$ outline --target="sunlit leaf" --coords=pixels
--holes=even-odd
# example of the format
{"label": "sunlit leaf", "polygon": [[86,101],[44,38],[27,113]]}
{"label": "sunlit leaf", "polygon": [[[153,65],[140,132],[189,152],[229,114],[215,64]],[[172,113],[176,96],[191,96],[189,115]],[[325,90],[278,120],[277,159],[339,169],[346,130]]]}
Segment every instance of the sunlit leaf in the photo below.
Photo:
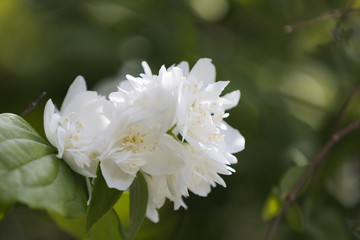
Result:
{"label": "sunlit leaf", "polygon": [[111,209],[119,199],[121,197],[122,191],[112,188],[108,187],[99,167],[97,171],[97,176],[95,179],[94,185],[92,189],[91,198],[87,217],[86,230],[89,231],[93,225]]}
{"label": "sunlit leaf", "polygon": [[289,154],[291,159],[294,163],[296,166],[301,167],[306,166],[308,163],[309,162],[305,155],[304,156],[303,152],[296,148],[292,148],[291,150],[290,148]]}
{"label": "sunlit leaf", "polygon": [[134,181],[130,187],[130,219],[128,235],[128,239],[130,240],[134,238],[139,230],[142,224],[145,217],[148,199],[148,193],[147,184],[141,172],[138,172],[137,176]]}
{"label": "sunlit leaf", "polygon": [[353,1],[353,6],[351,7],[356,8],[360,7],[360,0],[357,0]]}
{"label": "sunlit leaf", "polygon": [[264,205],[262,213],[262,217],[263,221],[267,221],[275,217],[279,214],[281,210],[282,202],[276,195],[272,194],[270,194],[267,198]]}
{"label": "sunlit leaf", "polygon": [[305,227],[304,218],[303,214],[297,203],[293,202],[288,207],[285,212],[285,218],[290,228],[297,232],[303,232]]}
{"label": "sunlit leaf", "polygon": [[73,217],[86,215],[86,192],[80,178],[77,178],[74,174],[63,161],[56,158],[54,149],[49,146],[24,119],[14,114],[5,113],[0,115],[0,202],[11,202],[18,201],[26,204],[33,208],[39,208],[57,212],[59,214]]}

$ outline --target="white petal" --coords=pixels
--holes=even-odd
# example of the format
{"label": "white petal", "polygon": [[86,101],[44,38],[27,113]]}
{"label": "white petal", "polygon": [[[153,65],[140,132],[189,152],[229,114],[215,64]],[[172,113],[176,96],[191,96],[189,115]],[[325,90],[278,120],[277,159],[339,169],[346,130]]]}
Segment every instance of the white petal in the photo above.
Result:
{"label": "white petal", "polygon": [[166,89],[157,87],[157,88],[150,89],[141,94],[135,102],[134,105],[138,106],[142,108],[141,112],[148,112],[149,117],[146,122],[151,126],[155,126],[159,125],[164,132],[168,130],[172,125],[174,121],[175,115],[175,109],[174,107],[176,99],[172,97],[170,92]]}
{"label": "white petal", "polygon": [[189,66],[188,62],[184,61],[181,62],[176,66],[182,70],[184,76],[187,76],[189,73]]}
{"label": "white petal", "polygon": [[[87,165],[80,166],[76,163],[76,159],[79,161],[85,161],[80,158],[87,158],[86,156],[79,152],[64,151],[63,158],[64,160],[69,166],[72,170],[86,177],[96,177],[97,161],[94,161],[90,162],[90,166],[85,166]],[[90,159],[85,159],[88,160]]]}
{"label": "white petal", "polygon": [[[118,88],[123,90],[124,91],[129,92],[133,90],[133,88],[129,80],[124,80],[120,82]],[[130,78],[130,75],[129,76]]]}
{"label": "white petal", "polygon": [[225,149],[230,153],[236,153],[242,151],[245,147],[245,140],[244,138],[237,129],[232,128],[231,126],[224,121],[221,123],[224,124],[226,126],[226,130],[220,130],[220,134],[225,135],[224,137],[225,141]]}
{"label": "white petal", "polygon": [[83,77],[82,76],[78,76],[73,82],[70,86],[65,97],[60,110],[60,111],[63,116],[64,111],[73,99],[81,92],[87,91],[86,90],[86,83]]}
{"label": "white petal", "polygon": [[147,163],[142,167],[143,171],[149,174],[154,175],[168,175],[173,173],[181,169],[185,166],[184,159],[186,156],[183,146],[175,140],[170,135],[164,135],[159,141],[155,151],[151,154],[148,155],[147,159]]}
{"label": "white petal", "polygon": [[212,101],[218,99],[218,98],[221,93],[229,83],[229,81],[218,81],[206,87],[203,92],[202,91],[199,97],[200,102],[201,101],[207,101],[205,100]]}
{"label": "white petal", "polygon": [[205,197],[210,193],[211,189],[211,184],[208,182],[204,181],[200,181],[197,185],[189,186],[189,189],[194,193],[200,196]]}
{"label": "white petal", "polygon": [[44,113],[44,130],[47,138],[52,145],[56,147],[56,140],[55,142],[57,127],[58,125],[58,121],[60,117],[58,114],[55,114],[55,108],[53,103],[51,99],[49,99],[46,104],[45,106]]}
{"label": "white petal", "polygon": [[98,101],[93,101],[88,104],[87,104],[81,108],[79,114],[79,118],[84,128],[84,129],[88,134],[93,136],[98,135],[104,134],[106,129],[109,125],[111,121],[111,108],[113,105],[109,102],[105,100],[96,100]]}
{"label": "white petal", "polygon": [[147,62],[145,61],[144,61],[141,63],[144,70],[144,73],[147,75],[152,76],[152,72]]}
{"label": "white petal", "polygon": [[207,58],[203,58],[199,60],[198,60],[190,72],[188,77],[190,78],[194,77],[195,78],[199,81],[203,81],[210,84],[215,82],[216,72],[215,67],[211,62],[212,60]]}
{"label": "white petal", "polygon": [[79,112],[81,109],[85,104],[89,104],[94,101],[97,101],[99,97],[96,91],[84,91],[77,94],[77,95],[72,97],[71,101],[69,103],[65,108],[62,105],[61,112],[62,116],[67,115],[72,112]]}
{"label": "white petal", "polygon": [[127,189],[131,184],[133,181],[135,177],[122,171],[116,164],[115,162],[109,159],[108,159],[101,161],[100,168],[101,166],[102,173],[107,184],[110,188],[114,188],[123,191]]}
{"label": "white petal", "polygon": [[65,148],[65,144],[66,132],[64,128],[62,127],[58,127],[57,130],[55,141],[56,145],[54,146],[56,146],[58,150],[58,154],[57,156],[61,159],[64,152]]}
{"label": "white petal", "polygon": [[240,99],[240,95],[241,95],[239,90],[235,90],[227,94],[222,97],[221,98],[222,104],[225,110],[231,109],[232,108],[238,105],[238,103]]}
{"label": "white petal", "polygon": [[146,217],[152,221],[152,222],[157,223],[159,222],[159,215],[155,207],[149,204],[147,206],[146,213]]}
{"label": "white petal", "polygon": [[[238,162],[237,158],[233,155],[229,153],[226,153],[225,156],[227,160],[228,163],[231,164],[236,164]],[[227,169],[231,174],[231,172],[235,172],[235,170],[229,167],[227,167]]]}

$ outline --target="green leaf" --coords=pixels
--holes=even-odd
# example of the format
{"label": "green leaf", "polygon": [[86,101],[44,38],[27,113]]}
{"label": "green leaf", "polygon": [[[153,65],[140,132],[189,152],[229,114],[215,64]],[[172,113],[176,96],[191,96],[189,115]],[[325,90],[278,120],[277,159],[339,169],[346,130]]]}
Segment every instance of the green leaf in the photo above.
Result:
{"label": "green leaf", "polygon": [[54,149],[47,144],[27,122],[20,117],[13,114],[5,113],[0,115],[0,201],[7,203],[18,201],[28,205],[33,208],[39,208],[56,212],[62,215],[71,217],[82,216],[86,214],[86,190],[81,182],[82,178],[77,178],[74,174],[63,161],[56,158]]}
{"label": "green leaf", "polygon": [[[120,233],[123,238],[123,239],[127,239],[127,230],[129,226],[129,209],[130,201],[129,192],[123,192],[122,196],[121,197],[118,202],[114,205],[113,209],[116,213],[118,218],[119,224],[119,229]],[[121,218],[121,222],[120,220]]]}
{"label": "green leaf", "polygon": [[262,217],[263,221],[267,221],[275,217],[280,213],[282,205],[282,201],[275,195],[274,194],[270,194],[267,198],[264,205],[262,213]]}
{"label": "green leaf", "polygon": [[87,238],[91,240],[102,240],[106,239],[113,240],[123,240],[125,239],[121,238],[120,232],[118,226],[118,220],[117,215],[115,211],[111,210],[106,213],[92,228],[89,233],[88,232]]}
{"label": "green leaf", "polygon": [[92,189],[91,199],[88,211],[86,226],[86,231],[89,231],[93,225],[111,209],[116,203],[122,195],[122,191],[113,188],[109,188],[101,172],[100,165],[97,171],[97,176],[95,179],[94,185]]}
{"label": "green leaf", "polygon": [[128,229],[129,225],[129,211],[130,197],[129,192],[123,192],[122,196],[121,197],[118,202],[114,205],[113,209],[114,209],[121,220],[122,225],[127,229]]}
{"label": "green leaf", "polygon": [[346,222],[344,218],[344,213],[337,208],[339,207],[332,207],[326,206],[322,205],[318,205],[316,209],[312,209],[311,217],[307,218],[306,232],[309,236],[309,239],[324,240],[352,240],[355,238],[351,233],[346,225]]}
{"label": "green leaf", "polygon": [[[306,170],[307,166],[303,166],[299,167],[297,166],[289,169],[287,171],[283,176],[280,182],[280,197],[283,199],[290,193],[295,186],[298,181],[301,177],[305,170]],[[302,188],[299,192],[298,195],[303,191],[304,187],[306,187],[306,183],[305,183]]]}
{"label": "green leaf", "polygon": [[59,228],[64,231],[70,234],[78,239],[82,239],[85,235],[85,231],[86,217],[72,218],[67,218],[53,212],[48,213],[56,223]]}
{"label": "green leaf", "polygon": [[74,218],[66,218],[61,216],[57,214],[51,213],[51,216],[55,221],[59,227],[59,228],[75,237],[76,239],[91,240],[101,240],[105,239],[116,240],[126,239],[121,237],[118,227],[118,221],[116,213],[114,211],[110,210],[91,228],[86,237],[84,237],[85,233],[86,217]]}
{"label": "green leaf", "polygon": [[285,218],[290,228],[297,232],[303,232],[305,228],[304,219],[303,213],[297,203],[293,202],[288,206],[288,207],[285,212]]}
{"label": "green leaf", "polygon": [[9,211],[13,204],[11,203],[0,203],[0,224],[2,220],[3,220],[7,213]]}
{"label": "green leaf", "polygon": [[296,166],[301,167],[308,165],[309,162],[305,155],[298,149],[296,148],[291,148],[289,152],[290,158]]}
{"label": "green leaf", "polygon": [[128,236],[128,240],[132,240],[136,235],[140,228],[143,222],[145,217],[148,199],[148,193],[147,184],[145,179],[141,172],[138,172],[137,176],[130,187],[130,218]]}

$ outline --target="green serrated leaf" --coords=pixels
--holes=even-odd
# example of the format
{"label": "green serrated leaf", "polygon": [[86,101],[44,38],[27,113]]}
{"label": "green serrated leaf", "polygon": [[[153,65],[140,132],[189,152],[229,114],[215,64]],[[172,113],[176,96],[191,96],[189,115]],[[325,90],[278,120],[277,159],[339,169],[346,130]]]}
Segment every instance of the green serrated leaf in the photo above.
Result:
{"label": "green serrated leaf", "polygon": [[20,117],[13,114],[5,113],[0,115],[0,201],[7,203],[18,201],[28,205],[33,208],[39,208],[56,212],[62,215],[71,217],[82,216],[86,214],[86,191],[83,184],[79,181],[83,179],[77,179],[74,174],[63,161],[56,158],[54,149],[48,145],[28,123]]}
{"label": "green serrated leaf", "polygon": [[93,225],[111,209],[116,203],[122,195],[122,191],[113,188],[109,188],[101,172],[100,165],[97,171],[97,176],[95,179],[94,185],[92,189],[90,204],[88,210],[87,220],[86,225],[86,231],[89,231]]}
{"label": "green serrated leaf", "polygon": [[285,212],[285,218],[290,228],[297,232],[303,232],[305,228],[304,217],[302,212],[300,208],[297,203],[293,202],[288,206],[288,207]]}
{"label": "green serrated leaf", "polygon": [[[287,170],[287,171],[283,176],[280,182],[280,198],[285,199],[285,198],[292,190],[295,186],[298,181],[306,169],[308,167],[304,166],[300,166],[302,167],[295,166]],[[301,192],[303,191],[299,191],[298,196]],[[303,187],[307,184],[304,184],[302,188],[305,188]]]}
{"label": "green serrated leaf", "polygon": [[267,198],[264,205],[262,213],[262,217],[263,221],[267,221],[275,217],[279,214],[281,210],[282,202],[276,195],[272,194],[270,194]]}
{"label": "green serrated leaf", "polygon": [[128,240],[132,240],[136,235],[140,228],[143,222],[145,217],[148,199],[148,193],[147,184],[145,179],[141,172],[138,172],[137,176],[130,187],[130,218],[128,234]]}

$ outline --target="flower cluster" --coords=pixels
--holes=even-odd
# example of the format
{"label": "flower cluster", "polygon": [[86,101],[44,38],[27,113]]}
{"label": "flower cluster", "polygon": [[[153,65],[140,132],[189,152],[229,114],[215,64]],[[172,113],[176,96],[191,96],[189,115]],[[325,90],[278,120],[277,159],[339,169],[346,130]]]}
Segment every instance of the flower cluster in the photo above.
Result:
{"label": "flower cluster", "polygon": [[121,82],[117,90],[107,97],[101,96],[96,92],[87,90],[85,81],[81,76],[77,77],[70,87],[59,112],[50,100],[46,103],[44,115],[44,127],[47,138],[58,150],[58,157],[63,159],[76,172],[86,177],[95,178],[98,164],[109,187],[125,191],[132,183],[138,171],[143,172],[148,185],[149,197],[146,216],[156,223],[159,219],[157,211],[164,203],[167,198],[174,202],[174,208],[186,207],[183,198],[189,195],[188,190],[205,197],[217,183],[225,187],[225,182],[218,174],[230,175],[234,171],[229,165],[237,162],[237,158],[231,154],[243,150],[245,141],[239,131],[228,125],[224,120],[229,114],[224,111],[237,106],[240,96],[240,90],[234,91],[221,97],[220,95],[229,82],[225,81],[215,82],[215,68],[210,59],[200,59],[190,72],[188,62],[183,62],[167,69],[163,66],[157,75],[153,75],[147,63],[143,62],[144,73],[140,77],[126,76],[127,80]]}

